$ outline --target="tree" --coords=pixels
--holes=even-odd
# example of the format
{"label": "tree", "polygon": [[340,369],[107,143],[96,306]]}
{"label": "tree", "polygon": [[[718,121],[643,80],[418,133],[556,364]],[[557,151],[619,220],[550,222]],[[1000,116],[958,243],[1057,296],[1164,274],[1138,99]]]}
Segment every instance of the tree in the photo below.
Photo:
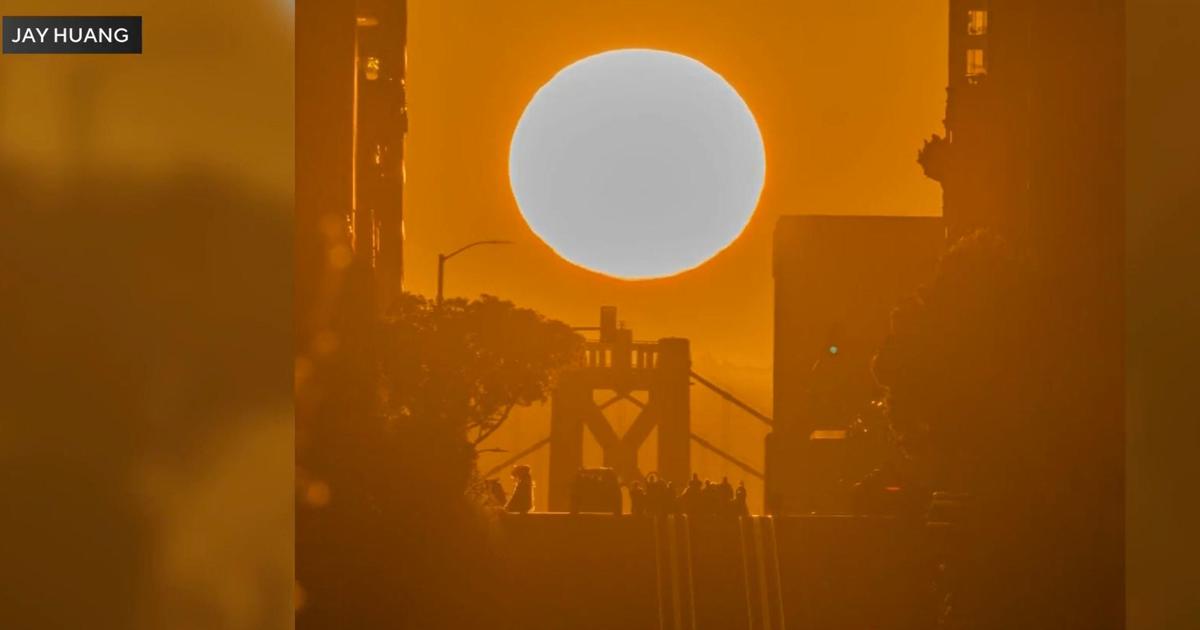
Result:
{"label": "tree", "polygon": [[399,418],[442,423],[462,433],[475,448],[504,423],[514,408],[546,400],[560,372],[577,364],[582,356],[583,339],[566,325],[492,296],[483,295],[479,300],[450,299],[439,305],[412,293],[402,296],[384,327],[384,350],[382,354],[382,373],[385,410]]}
{"label": "tree", "polygon": [[1003,239],[984,231],[962,238],[945,255],[933,282],[894,311],[891,331],[875,360],[875,376],[888,390],[888,420],[932,489],[971,493],[972,499],[957,540],[965,541],[953,561],[948,627],[999,628],[1098,628],[1114,624],[1093,601],[1111,570],[1105,562],[1112,544],[1101,518],[1110,511],[1104,504],[1122,499],[1106,485],[1086,451],[1090,443],[1086,401],[1080,400],[1088,370],[1071,351],[1079,347],[1075,319],[1087,316],[1065,300],[1044,265],[1037,268],[1015,253]]}
{"label": "tree", "polygon": [[1046,349],[1037,316],[1034,278],[1025,264],[1000,237],[985,231],[966,236],[946,253],[932,282],[893,310],[890,332],[874,361],[875,377],[887,390],[889,423],[910,456],[930,475],[928,482],[942,488],[983,493],[996,484],[1010,482],[1021,464],[1029,464],[1038,428],[1039,371],[1046,363],[1038,358]]}
{"label": "tree", "polygon": [[305,445],[297,472],[302,488],[320,487],[317,506],[302,495],[297,520],[298,545],[306,562],[297,571],[307,601],[301,621],[305,627],[390,627],[463,628],[493,626],[506,602],[500,565],[495,559],[486,518],[468,492],[475,469],[477,445],[501,426],[513,408],[546,399],[560,372],[582,358],[582,338],[564,324],[488,295],[476,300],[449,299],[439,306],[417,295],[404,294],[386,319],[364,337],[376,345],[371,352],[356,352],[346,344],[338,346],[341,359],[326,370],[327,402],[301,427]]}

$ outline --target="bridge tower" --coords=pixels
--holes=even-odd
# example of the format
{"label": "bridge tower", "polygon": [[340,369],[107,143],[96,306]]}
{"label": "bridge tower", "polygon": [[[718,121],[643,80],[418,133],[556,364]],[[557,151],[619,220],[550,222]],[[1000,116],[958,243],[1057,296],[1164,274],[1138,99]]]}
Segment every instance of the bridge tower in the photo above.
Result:
{"label": "bridge tower", "polygon": [[[601,326],[578,329],[599,331],[599,339],[586,342],[586,360],[584,366],[563,374],[551,400],[551,412],[548,504],[551,511],[569,511],[571,482],[583,464],[583,441],[585,427],[602,447],[604,465],[614,469],[622,481],[627,483],[643,477],[638,465],[638,451],[653,430],[658,427],[658,475],[679,485],[690,478],[690,397],[691,365],[689,340],[681,338],[664,338],[654,342],[634,341],[632,331],[618,325],[616,306],[601,307]],[[624,435],[618,435],[604,414],[605,409],[620,400],[627,400],[642,409]],[[607,392],[610,396],[602,402],[596,403],[596,392]]]}

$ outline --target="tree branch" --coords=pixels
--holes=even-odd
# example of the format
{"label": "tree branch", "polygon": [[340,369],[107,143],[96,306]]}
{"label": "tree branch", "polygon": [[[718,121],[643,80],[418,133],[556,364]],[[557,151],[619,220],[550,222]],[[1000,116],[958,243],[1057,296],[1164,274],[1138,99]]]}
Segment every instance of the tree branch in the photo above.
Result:
{"label": "tree branch", "polygon": [[481,427],[480,431],[475,440],[473,441],[472,446],[477,446],[485,440],[497,430],[507,419],[511,411],[516,403],[510,403],[496,422],[490,426],[485,428]]}

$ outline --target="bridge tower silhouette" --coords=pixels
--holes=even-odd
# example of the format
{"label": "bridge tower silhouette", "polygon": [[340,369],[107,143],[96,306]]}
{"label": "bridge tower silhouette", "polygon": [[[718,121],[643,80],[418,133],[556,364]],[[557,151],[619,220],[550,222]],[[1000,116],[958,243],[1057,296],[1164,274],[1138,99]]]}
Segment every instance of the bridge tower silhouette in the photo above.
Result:
{"label": "bridge tower silhouette", "polygon": [[[665,338],[654,341],[635,341],[631,330],[618,325],[616,307],[601,307],[600,326],[577,329],[599,331],[599,339],[586,342],[584,366],[563,374],[551,400],[548,504],[551,511],[569,510],[572,480],[583,465],[584,430],[590,432],[602,449],[604,466],[613,468],[624,483],[643,477],[638,462],[639,449],[657,427],[658,475],[669,481],[683,484],[690,476],[690,384],[691,364],[689,340],[681,338]],[[604,414],[606,407],[623,400],[633,403],[641,410],[624,435],[618,435]],[[596,402],[596,392],[610,394],[604,402]]]}
{"label": "bridge tower silhouette", "polygon": [[[691,431],[690,385],[695,382],[769,427],[773,420],[691,369],[690,342],[684,338],[667,337],[654,341],[635,341],[631,330],[618,324],[616,307],[602,306],[600,326],[574,328],[583,332],[599,332],[598,339],[586,341],[584,365],[563,373],[551,398],[550,434],[481,473],[486,479],[549,445],[548,504],[549,511],[570,511],[571,486],[583,462],[584,431],[591,433],[603,451],[603,465],[614,469],[623,484],[644,478],[638,463],[639,450],[657,427],[657,476],[681,486],[691,477],[691,442],[712,452],[749,475],[763,480],[764,473]],[[604,411],[622,399],[641,409],[624,435],[618,435]],[[596,393],[608,393],[604,402],[596,402]]]}

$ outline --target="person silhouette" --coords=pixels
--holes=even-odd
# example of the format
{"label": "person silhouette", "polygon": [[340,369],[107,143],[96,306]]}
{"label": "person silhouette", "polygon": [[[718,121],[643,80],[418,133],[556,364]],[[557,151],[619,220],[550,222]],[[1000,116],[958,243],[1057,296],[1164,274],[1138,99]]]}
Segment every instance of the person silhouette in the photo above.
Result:
{"label": "person silhouette", "polygon": [[640,481],[635,481],[629,486],[630,506],[630,512],[634,515],[641,515],[646,513],[646,507],[647,494]]}
{"label": "person silhouette", "polygon": [[665,501],[663,514],[677,514],[681,513],[679,499],[679,495],[673,482],[667,481],[665,484],[665,490],[664,495]]}
{"label": "person silhouette", "polygon": [[679,498],[679,502],[683,513],[690,515],[699,515],[703,509],[702,484],[697,474],[693,474],[687,486]]}
{"label": "person silhouette", "polygon": [[734,498],[734,489],[730,483],[727,476],[723,476],[721,483],[717,485],[721,499],[726,502]]}
{"label": "person silhouette", "polygon": [[747,502],[747,492],[743,482],[740,482],[735,492],[733,503],[733,511],[736,516],[749,516],[749,512]]}
{"label": "person silhouette", "polygon": [[729,514],[733,511],[734,489],[730,483],[727,476],[723,476],[721,482],[715,485],[715,490],[716,498],[714,501],[716,512],[720,514]]}
{"label": "person silhouette", "polygon": [[657,516],[666,513],[667,506],[666,489],[664,482],[654,473],[650,473],[646,478],[646,488],[645,513],[652,516]]}
{"label": "person silhouette", "polygon": [[533,509],[533,483],[529,465],[517,465],[512,470],[511,475],[515,482],[514,490],[505,507],[505,512],[526,514]]}

